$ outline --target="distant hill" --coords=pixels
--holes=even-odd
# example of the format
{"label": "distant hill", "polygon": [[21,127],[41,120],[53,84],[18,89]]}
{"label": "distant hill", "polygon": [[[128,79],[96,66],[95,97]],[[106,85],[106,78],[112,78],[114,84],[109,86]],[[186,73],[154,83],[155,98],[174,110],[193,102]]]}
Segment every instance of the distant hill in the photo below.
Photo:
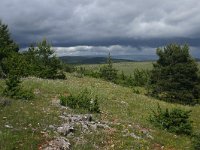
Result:
{"label": "distant hill", "polygon": [[[107,59],[107,57],[102,57],[104,56],[99,57],[93,56],[61,56],[63,57],[58,57],[64,62],[70,64],[101,64],[106,63]],[[112,58],[112,60],[114,63],[117,62],[132,62],[135,60],[120,59],[116,58]]]}
{"label": "distant hill", "polygon": [[[107,62],[107,56],[62,56],[60,57],[59,57],[64,63],[73,64],[103,64]],[[155,61],[159,58],[155,55],[114,55],[113,57],[112,55],[112,60],[114,63],[119,62],[144,62]],[[196,61],[200,62],[200,58],[196,58]]]}

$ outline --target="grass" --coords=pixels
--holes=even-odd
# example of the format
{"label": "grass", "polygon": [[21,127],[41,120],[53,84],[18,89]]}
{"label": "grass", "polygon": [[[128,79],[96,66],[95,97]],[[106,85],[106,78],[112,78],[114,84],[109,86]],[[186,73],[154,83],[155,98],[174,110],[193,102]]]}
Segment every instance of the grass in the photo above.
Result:
{"label": "grass", "polygon": [[[24,150],[28,149],[31,150],[38,149],[39,145],[50,139],[55,135],[52,131],[48,131],[48,125],[58,125],[62,123],[58,116],[62,114],[65,110],[67,113],[79,113],[79,111],[66,110],[61,109],[52,103],[57,102],[59,95],[69,95],[70,92],[75,94],[79,92],[84,88],[88,88],[94,95],[98,95],[102,114],[96,117],[103,121],[112,122],[112,130],[101,130],[91,134],[87,134],[83,136],[83,141],[78,143],[75,139],[70,139],[74,149],[151,149],[155,149],[162,146],[166,149],[192,149],[190,137],[182,135],[177,135],[155,128],[149,123],[148,119],[153,109],[156,109],[158,102],[162,108],[173,108],[177,107],[186,110],[192,110],[191,117],[193,124],[194,132],[200,132],[200,106],[194,106],[194,107],[168,103],[145,96],[142,91],[141,94],[134,94],[133,89],[117,85],[98,79],[88,77],[78,78],[71,74],[67,74],[67,80],[46,80],[35,78],[29,78],[23,79],[23,87],[26,89],[30,89],[34,90],[36,96],[34,100],[28,101],[16,100],[12,100],[12,104],[10,106],[0,107],[0,149],[3,150],[17,149]],[[128,68],[134,68],[131,66],[135,66],[150,68],[151,64],[145,63],[122,63],[120,64],[113,64],[117,67],[123,69],[127,74],[132,72]],[[150,134],[155,138],[152,139],[144,136],[144,138],[139,140],[128,136],[124,136],[124,131],[131,133],[133,132],[139,136],[143,136],[142,130],[149,130]],[[4,81],[0,79],[0,92],[2,91],[5,85]],[[13,126],[13,128],[6,128],[5,125]],[[80,134],[76,131],[75,136],[80,136]],[[143,90],[141,87],[139,90]]]}
{"label": "grass", "polygon": [[[151,70],[153,67],[153,63],[155,62],[122,62],[118,63],[113,63],[113,67],[118,70],[119,70],[118,73],[121,73],[123,71],[125,75],[128,75],[133,74],[133,73],[135,69],[144,69]],[[85,67],[87,69],[97,71],[101,68],[100,67],[104,65],[105,64],[88,64],[90,65],[86,64],[88,65],[79,65],[76,67]],[[200,71],[200,62],[198,62],[198,67]]]}
{"label": "grass", "polygon": [[[117,73],[121,73],[123,71],[125,75],[128,75],[133,74],[134,70],[137,69],[145,69],[149,70],[152,69],[153,65],[153,62],[122,62],[118,63],[113,63],[113,67],[118,70],[120,71]],[[87,65],[78,65],[78,67],[85,67],[85,68],[90,70],[94,70],[96,71],[100,69],[100,67],[104,65],[104,64],[91,64]]]}

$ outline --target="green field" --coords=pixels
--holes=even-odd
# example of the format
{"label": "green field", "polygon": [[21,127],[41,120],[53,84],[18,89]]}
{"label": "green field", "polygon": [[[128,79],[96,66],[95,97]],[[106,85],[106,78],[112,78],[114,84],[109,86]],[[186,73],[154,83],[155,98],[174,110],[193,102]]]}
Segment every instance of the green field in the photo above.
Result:
{"label": "green field", "polygon": [[[129,75],[133,73],[135,69],[144,69],[151,70],[153,66],[153,63],[155,62],[123,62],[121,63],[113,63],[113,67],[117,69],[119,73],[123,71],[126,75]],[[99,65],[100,64],[92,64],[90,65],[80,65],[77,67],[85,67],[87,69],[96,70],[96,71],[100,69],[101,66],[103,66],[103,64]],[[198,62],[198,66],[200,70],[200,62]]]}
{"label": "green field", "polygon": [[[132,88],[124,87],[98,79],[88,77],[78,78],[73,75],[75,74],[66,74],[68,80],[47,80],[35,78],[29,78],[23,79],[23,87],[26,89],[31,89],[35,91],[36,98],[32,101],[12,100],[11,106],[1,107],[0,119],[0,149],[3,150],[17,149],[22,150],[33,150],[38,149],[39,146],[47,140],[54,137],[55,133],[47,130],[49,125],[58,125],[62,123],[58,116],[64,112],[69,113],[80,113],[69,109],[61,109],[53,103],[58,100],[59,95],[69,95],[70,92],[75,94],[86,88],[90,89],[93,95],[98,95],[100,98],[100,108],[102,113],[96,116],[97,119],[107,122],[112,122],[111,129],[107,131],[101,130],[93,134],[84,135],[84,142],[77,143],[76,140],[71,138],[71,143],[76,143],[76,144],[72,145],[72,149],[119,149],[123,150],[126,149],[160,149],[162,148],[170,150],[177,150],[192,149],[190,136],[176,135],[163,130],[153,127],[148,120],[150,114],[156,109],[158,103],[163,108],[181,108],[185,110],[192,110],[191,119],[194,130],[194,132],[200,132],[200,106],[194,106],[194,107],[168,103],[146,96],[143,94],[134,94],[133,89]],[[152,63],[117,63],[113,65],[118,69],[122,70],[127,74],[131,74],[135,68],[150,69],[152,68]],[[124,131],[130,133],[134,132],[137,136],[141,136],[144,138],[138,139],[124,135]],[[0,79],[0,91],[1,93],[5,85],[5,81]],[[147,130],[152,137],[151,139],[143,135],[143,130]],[[98,65],[87,65],[86,68],[98,68]],[[12,128],[5,128],[6,125],[12,126]],[[143,88],[139,88],[140,90],[144,90]],[[78,137],[78,133],[74,135]]]}

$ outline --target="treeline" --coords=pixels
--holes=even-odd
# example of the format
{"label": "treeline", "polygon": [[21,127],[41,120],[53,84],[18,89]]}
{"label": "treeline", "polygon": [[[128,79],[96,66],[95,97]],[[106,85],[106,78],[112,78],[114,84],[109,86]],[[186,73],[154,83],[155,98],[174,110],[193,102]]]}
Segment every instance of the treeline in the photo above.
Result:
{"label": "treeline", "polygon": [[29,47],[27,51],[23,52],[19,52],[19,46],[10,38],[10,34],[7,25],[3,24],[0,20],[0,78],[5,78],[6,80],[6,87],[3,92],[3,95],[8,96],[14,98],[25,99],[29,99],[33,97],[33,95],[31,91],[24,91],[20,85],[22,76],[23,77],[34,76],[47,79],[65,79],[65,75],[63,69],[63,65],[62,63],[56,56],[53,49],[52,49],[50,44],[44,39],[43,41]]}
{"label": "treeline", "polygon": [[122,70],[121,72],[115,68],[114,69],[110,53],[107,59],[107,64],[106,64],[99,68],[101,69],[95,71],[91,69],[87,69],[84,67],[80,67],[72,69],[70,70],[79,73],[75,76],[81,77],[86,76],[88,76],[96,78],[101,78],[107,81],[113,82],[113,83],[122,85],[123,86],[133,87],[136,86],[140,86],[144,87],[148,85],[150,76],[150,72],[149,70],[141,69],[136,69],[134,70],[132,75],[126,75]]}
{"label": "treeline", "polygon": [[135,69],[132,75],[127,76],[123,72],[119,73],[119,71],[113,67],[111,57],[109,53],[107,64],[102,67],[96,71],[90,70],[80,66],[77,70],[78,76],[81,77],[84,75],[93,77],[97,78],[101,78],[108,81],[125,86],[133,87],[137,86],[141,86],[146,88],[149,96],[152,96],[165,101],[193,105],[199,103],[200,99],[200,78],[199,74],[198,65],[192,57],[189,52],[189,46],[187,45],[170,44],[162,49],[158,48],[157,50],[157,54],[159,58],[156,63],[153,64],[153,70]]}

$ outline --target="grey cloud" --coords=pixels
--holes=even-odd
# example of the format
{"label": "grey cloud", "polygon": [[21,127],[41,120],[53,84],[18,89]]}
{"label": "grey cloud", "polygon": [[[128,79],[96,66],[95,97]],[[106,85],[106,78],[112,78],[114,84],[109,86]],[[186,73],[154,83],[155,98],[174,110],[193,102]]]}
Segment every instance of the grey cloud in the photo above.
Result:
{"label": "grey cloud", "polygon": [[5,23],[9,25],[13,37],[21,46],[26,46],[33,42],[39,41],[45,37],[56,47],[65,47],[87,45],[98,47],[108,47],[114,45],[121,45],[121,47],[136,47],[137,50],[140,47],[150,47],[152,48],[164,45],[171,42],[188,43],[192,46],[196,47],[200,47],[200,0],[170,0],[166,1],[156,0],[99,0],[33,0],[29,1],[25,0],[1,0],[0,11],[0,17]]}
{"label": "grey cloud", "polygon": [[148,47],[134,48],[136,47],[126,46],[116,45],[113,45],[109,46],[84,46],[66,47],[54,47],[54,49],[56,53],[58,56],[69,55],[73,56],[84,55],[88,56],[89,55],[108,55],[108,53],[111,53],[112,56],[119,55],[136,55],[134,54],[141,55],[155,55],[155,53],[156,49]]}

